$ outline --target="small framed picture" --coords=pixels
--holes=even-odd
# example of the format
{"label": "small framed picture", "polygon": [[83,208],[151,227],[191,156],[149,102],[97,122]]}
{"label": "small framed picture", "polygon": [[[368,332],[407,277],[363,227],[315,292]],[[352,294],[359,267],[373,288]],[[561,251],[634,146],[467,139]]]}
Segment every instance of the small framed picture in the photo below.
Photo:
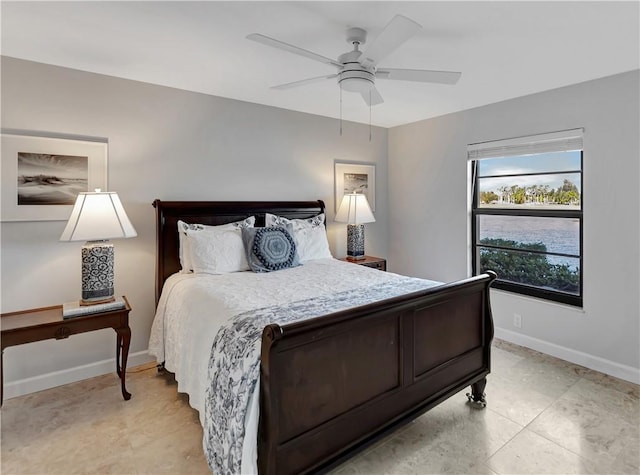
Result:
{"label": "small framed picture", "polygon": [[344,195],[356,191],[365,195],[372,211],[375,211],[375,165],[364,163],[349,163],[335,161],[335,206],[336,214]]}
{"label": "small framed picture", "polygon": [[107,191],[107,143],[60,138],[7,134],[3,133],[0,138],[2,158],[1,169],[1,221],[45,221],[68,220],[78,193],[92,191],[97,188]]}

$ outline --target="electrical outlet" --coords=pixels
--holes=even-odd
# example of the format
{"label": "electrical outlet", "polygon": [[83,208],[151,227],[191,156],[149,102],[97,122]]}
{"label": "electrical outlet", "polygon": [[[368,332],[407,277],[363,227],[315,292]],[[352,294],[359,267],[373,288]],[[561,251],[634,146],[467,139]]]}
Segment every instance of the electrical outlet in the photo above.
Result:
{"label": "electrical outlet", "polygon": [[522,326],[522,317],[520,314],[514,313],[513,318],[513,326],[517,328],[521,328]]}

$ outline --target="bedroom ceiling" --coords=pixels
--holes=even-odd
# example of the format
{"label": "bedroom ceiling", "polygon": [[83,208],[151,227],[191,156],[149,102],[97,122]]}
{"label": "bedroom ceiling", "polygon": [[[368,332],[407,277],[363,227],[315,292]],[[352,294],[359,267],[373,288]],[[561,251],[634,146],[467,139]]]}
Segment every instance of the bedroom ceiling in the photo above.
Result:
{"label": "bedroom ceiling", "polygon": [[[1,51],[3,55],[335,118],[339,117],[339,88],[333,80],[286,90],[272,90],[270,86],[335,72],[333,67],[249,41],[245,35],[257,32],[334,59],[351,48],[344,38],[347,27],[366,28],[370,42],[397,13],[407,16],[424,27],[379,65],[383,67],[461,71],[462,77],[456,86],[380,80],[376,85],[386,102],[372,108],[372,124],[390,127],[640,68],[639,2],[498,2],[363,2],[160,2],[1,2]],[[343,119],[365,123],[369,122],[369,110],[358,93],[343,93]]]}

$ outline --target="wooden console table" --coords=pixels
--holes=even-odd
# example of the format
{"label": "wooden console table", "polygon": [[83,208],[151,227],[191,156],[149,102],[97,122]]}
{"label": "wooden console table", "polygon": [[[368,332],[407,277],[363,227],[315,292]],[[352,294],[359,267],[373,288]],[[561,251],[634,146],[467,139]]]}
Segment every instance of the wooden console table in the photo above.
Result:
{"label": "wooden console table", "polygon": [[0,325],[1,333],[0,338],[2,354],[0,358],[0,406],[3,399],[3,378],[2,361],[5,348],[17,345],[50,339],[65,339],[72,335],[108,328],[113,328],[117,335],[116,358],[116,371],[121,381],[121,389],[124,400],[130,400],[131,394],[125,389],[125,382],[126,368],[131,336],[128,318],[131,309],[125,296],[125,308],[90,314],[67,319],[63,319],[62,306],[57,306],[0,314]]}

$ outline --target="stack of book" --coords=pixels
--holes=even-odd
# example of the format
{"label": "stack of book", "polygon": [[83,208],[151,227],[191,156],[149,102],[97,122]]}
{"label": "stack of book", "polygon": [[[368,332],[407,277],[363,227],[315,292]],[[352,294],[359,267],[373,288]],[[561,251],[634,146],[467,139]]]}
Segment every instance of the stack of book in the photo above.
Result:
{"label": "stack of book", "polygon": [[81,305],[79,301],[68,302],[63,304],[63,318],[65,319],[98,313],[121,309],[126,307],[125,300],[121,297],[116,297],[114,301],[104,303],[100,303],[92,305]]}

